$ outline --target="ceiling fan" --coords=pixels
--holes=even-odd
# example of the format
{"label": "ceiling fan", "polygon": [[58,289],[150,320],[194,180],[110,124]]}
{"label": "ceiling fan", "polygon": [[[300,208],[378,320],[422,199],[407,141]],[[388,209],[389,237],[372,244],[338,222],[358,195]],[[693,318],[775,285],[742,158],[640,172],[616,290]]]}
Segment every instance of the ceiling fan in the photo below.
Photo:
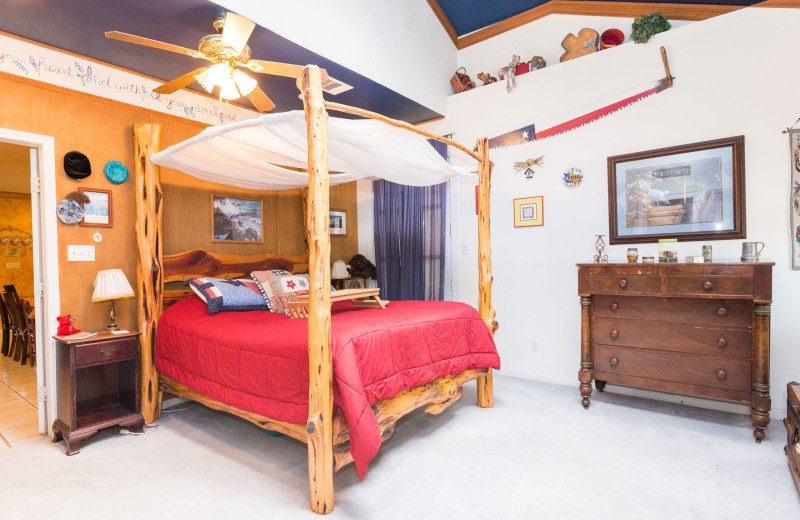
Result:
{"label": "ceiling fan", "polygon": [[[304,66],[251,59],[251,50],[246,43],[256,25],[249,20],[230,11],[226,15],[215,18],[212,24],[219,34],[207,35],[201,39],[196,50],[116,31],[105,32],[107,38],[128,42],[186,55],[210,61],[212,65],[193,70],[159,86],[154,92],[162,94],[169,94],[183,88],[196,81],[210,94],[216,86],[220,87],[220,100],[230,100],[237,99],[243,95],[249,99],[259,112],[268,112],[276,106],[258,85],[256,80],[242,72],[239,67],[246,68],[253,72],[297,78],[301,76]],[[323,83],[329,78],[323,69]]]}

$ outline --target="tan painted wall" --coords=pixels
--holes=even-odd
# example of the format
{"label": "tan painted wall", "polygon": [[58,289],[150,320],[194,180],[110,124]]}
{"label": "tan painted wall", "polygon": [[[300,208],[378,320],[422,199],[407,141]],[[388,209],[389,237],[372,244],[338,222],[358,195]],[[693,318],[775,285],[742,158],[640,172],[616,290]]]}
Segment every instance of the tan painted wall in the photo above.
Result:
{"label": "tan painted wall", "polygon": [[[162,147],[172,145],[198,133],[205,125],[84,94],[0,73],[0,127],[39,134],[55,136],[56,193],[59,198],[80,187],[112,190],[113,228],[98,228],[58,223],[61,302],[61,312],[77,316],[76,326],[88,330],[104,327],[107,317],[105,304],[91,304],[92,284],[98,270],[121,267],[131,283],[135,283],[135,266],[133,172],[133,148],[132,125],[136,123],[157,123],[163,126]],[[196,180],[181,173],[164,169],[161,174],[165,193],[164,250],[169,254],[184,248],[201,248],[230,253],[264,252],[275,245],[284,253],[301,253],[302,210],[298,193],[277,195],[266,192],[232,189]],[[211,211],[209,189],[245,197],[257,194],[268,202],[265,207],[275,208],[270,217],[278,220],[277,241],[273,235],[264,245],[211,243],[210,226]],[[353,232],[349,238],[334,240],[333,258],[351,256],[357,252],[357,224],[355,184],[332,190],[331,206],[348,208]],[[79,150],[88,156],[92,164],[92,175],[82,182],[66,177],[61,164],[63,155],[72,150]],[[110,184],[101,171],[108,160],[119,160],[129,168],[129,180],[120,185]],[[67,244],[96,245],[96,262],[67,262]],[[136,305],[134,299],[118,302],[118,324],[125,328],[136,328]],[[104,237],[101,243],[95,244],[91,237],[97,229]],[[56,214],[46,217],[56,219]]]}
{"label": "tan painted wall", "polygon": [[0,192],[25,193],[30,193],[30,148],[14,144],[0,142]]}
{"label": "tan painted wall", "polygon": [[[21,296],[26,297],[33,296],[33,288],[34,284],[33,275],[33,257],[32,250],[24,247],[18,248],[13,247],[7,248],[0,246],[0,281],[2,285],[13,284]],[[8,227],[18,228],[30,234],[32,230],[32,214],[30,196],[26,194],[0,192],[0,229]],[[27,235],[14,231],[5,230],[0,232],[1,235],[25,237]],[[19,268],[8,268],[9,264],[19,264]],[[16,253],[20,256],[12,256]]]}

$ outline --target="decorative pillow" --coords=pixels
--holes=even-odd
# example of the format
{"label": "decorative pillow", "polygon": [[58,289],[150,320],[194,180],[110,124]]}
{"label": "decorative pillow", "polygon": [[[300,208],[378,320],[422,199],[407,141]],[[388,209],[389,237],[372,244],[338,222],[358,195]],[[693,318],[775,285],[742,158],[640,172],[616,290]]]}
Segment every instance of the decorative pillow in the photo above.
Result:
{"label": "decorative pillow", "polygon": [[282,270],[269,270],[265,271],[255,271],[251,273],[251,277],[255,280],[263,296],[269,305],[271,312],[283,313],[284,311],[278,296],[279,292],[275,286],[271,278],[271,274],[284,275],[292,275],[288,271]]}
{"label": "decorative pillow", "polygon": [[299,299],[297,297],[300,295],[306,295],[310,292],[307,290],[293,292],[281,293],[279,295],[280,302],[284,309],[284,311],[287,315],[291,315],[288,304],[291,302],[295,302]]}
{"label": "decorative pillow", "polygon": [[295,293],[304,291],[308,293],[309,285],[308,274],[291,275],[293,274],[277,274],[274,270],[270,276],[273,287],[277,295],[277,302],[280,309],[273,309],[273,312],[282,312],[288,314],[288,309],[285,303],[297,300]]}
{"label": "decorative pillow", "polygon": [[195,278],[187,282],[194,291],[204,294],[210,315],[222,311],[269,310],[269,306],[261,294],[257,284],[250,280],[206,278]]}
{"label": "decorative pillow", "polygon": [[[198,296],[204,303],[208,303],[208,299],[206,293],[199,289],[195,285],[189,284],[188,279],[185,283],[189,285],[194,294]],[[237,279],[243,282],[252,282],[252,279]]]}

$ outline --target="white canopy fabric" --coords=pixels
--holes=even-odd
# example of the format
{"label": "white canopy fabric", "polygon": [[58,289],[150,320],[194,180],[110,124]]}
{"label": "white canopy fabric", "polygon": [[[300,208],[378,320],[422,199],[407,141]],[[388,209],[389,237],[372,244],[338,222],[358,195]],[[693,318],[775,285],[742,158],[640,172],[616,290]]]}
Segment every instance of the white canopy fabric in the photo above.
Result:
{"label": "white canopy fabric", "polygon": [[[305,115],[302,110],[264,115],[254,119],[208,128],[196,136],[153,155],[150,161],[160,166],[176,169],[205,180],[244,188],[270,190],[308,187],[308,174],[283,167],[307,169],[308,148]],[[372,119],[354,120],[328,117],[328,170],[339,173],[330,175],[330,184],[335,185],[363,178],[384,179],[395,183],[417,186],[438,184],[458,176],[473,176],[477,166],[452,166],[419,134]]]}

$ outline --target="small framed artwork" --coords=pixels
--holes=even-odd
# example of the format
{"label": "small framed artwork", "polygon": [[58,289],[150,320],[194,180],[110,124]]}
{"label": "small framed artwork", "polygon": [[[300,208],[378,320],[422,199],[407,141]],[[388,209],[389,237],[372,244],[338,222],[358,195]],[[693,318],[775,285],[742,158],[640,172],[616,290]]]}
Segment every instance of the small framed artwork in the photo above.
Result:
{"label": "small framed artwork", "polygon": [[746,238],[745,219],[744,136],[733,137],[623,155],[608,158],[610,244],[655,242],[663,238],[676,238],[682,241],[713,240]]}
{"label": "small framed artwork", "polygon": [[263,201],[223,196],[212,194],[212,222],[213,227],[212,242],[245,243],[263,243]]}
{"label": "small framed artwork", "polygon": [[537,196],[517,199],[514,199],[514,227],[522,227],[543,226],[543,196]]}
{"label": "small framed artwork", "polygon": [[330,209],[329,214],[329,228],[331,236],[342,237],[347,237],[347,211],[340,209]]}
{"label": "small framed artwork", "polygon": [[344,280],[343,287],[345,289],[358,289],[366,287],[366,279],[362,277],[355,277],[349,278]]}
{"label": "small framed artwork", "polygon": [[112,227],[112,191],[86,188],[78,188],[79,191],[88,197],[89,201],[83,204],[84,217],[80,224],[81,226],[100,227]]}

